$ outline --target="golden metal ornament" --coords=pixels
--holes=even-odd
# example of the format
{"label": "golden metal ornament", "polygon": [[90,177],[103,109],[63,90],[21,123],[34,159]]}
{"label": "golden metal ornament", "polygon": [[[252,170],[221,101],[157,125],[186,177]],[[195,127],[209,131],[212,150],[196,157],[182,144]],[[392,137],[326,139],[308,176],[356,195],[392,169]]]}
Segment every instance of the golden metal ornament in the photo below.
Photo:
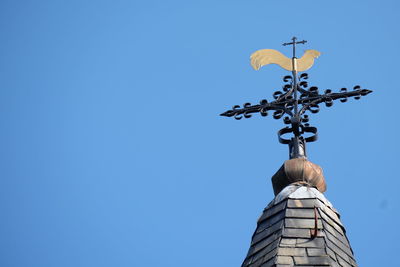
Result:
{"label": "golden metal ornament", "polygon": [[270,64],[276,64],[288,71],[305,71],[309,69],[314,63],[314,59],[319,57],[321,53],[316,50],[306,50],[303,56],[299,59],[295,58],[289,58],[284,55],[280,52],[276,50],[272,49],[263,49],[255,52],[250,56],[252,66],[255,70],[259,70],[263,66]]}

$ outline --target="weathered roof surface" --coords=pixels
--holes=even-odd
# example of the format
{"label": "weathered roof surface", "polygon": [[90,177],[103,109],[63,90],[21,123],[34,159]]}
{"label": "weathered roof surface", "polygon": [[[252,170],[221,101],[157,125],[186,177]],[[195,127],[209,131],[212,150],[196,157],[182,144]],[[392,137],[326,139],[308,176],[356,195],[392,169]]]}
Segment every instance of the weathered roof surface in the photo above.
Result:
{"label": "weathered roof surface", "polygon": [[300,185],[289,185],[283,189],[265,209],[258,221],[256,230],[253,235],[250,249],[241,267],[258,267],[279,266],[283,267],[296,266],[340,266],[344,267],[353,266],[357,266],[348,240],[345,234],[345,230],[340,220],[340,216],[323,194],[316,189],[311,187]]}

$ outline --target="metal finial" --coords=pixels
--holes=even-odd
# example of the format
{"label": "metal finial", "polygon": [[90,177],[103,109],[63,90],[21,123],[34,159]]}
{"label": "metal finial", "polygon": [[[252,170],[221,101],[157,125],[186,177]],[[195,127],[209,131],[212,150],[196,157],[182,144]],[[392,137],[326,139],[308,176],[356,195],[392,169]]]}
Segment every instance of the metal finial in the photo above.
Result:
{"label": "metal finial", "polygon": [[[353,87],[353,90],[349,91],[345,88],[341,88],[339,93],[333,93],[331,89],[326,89],[321,95],[317,86],[308,87],[308,73],[303,73],[298,77],[297,62],[295,55],[295,48],[296,44],[304,44],[308,41],[296,41],[297,37],[293,37],[292,42],[283,44],[284,46],[293,45],[292,68],[284,67],[292,72],[292,76],[284,76],[283,80],[285,83],[280,91],[273,92],[274,101],[269,102],[265,99],[261,100],[259,104],[244,103],[243,107],[236,105],[230,110],[223,112],[221,116],[233,117],[239,121],[242,117],[250,118],[252,113],[259,113],[263,116],[267,116],[270,110],[274,110],[273,119],[280,119],[286,114],[282,121],[289,126],[278,131],[278,138],[280,143],[289,145],[289,154],[291,159],[296,158],[306,158],[306,142],[313,142],[317,140],[317,128],[309,125],[309,117],[305,112],[315,113],[319,113],[319,104],[324,103],[328,107],[333,106],[333,101],[338,100],[342,102],[346,102],[348,98],[353,97],[357,100],[373,91],[364,89],[357,85]],[[278,51],[269,49],[256,51],[251,57],[252,65],[256,69],[264,65],[275,63],[281,66],[286,66],[285,59],[280,56]],[[294,136],[289,139],[284,135],[292,133]],[[313,60],[311,65],[302,68],[302,70],[311,67]],[[306,137],[302,135],[310,134]],[[320,52],[313,50],[307,50],[311,51]]]}
{"label": "metal finial", "polygon": [[297,39],[297,37],[292,37],[292,42],[286,43],[281,44],[284,46],[291,45],[293,45],[293,56],[291,57],[295,58],[296,56],[296,52],[295,47],[296,49],[296,44],[304,44],[308,41],[304,40],[300,41],[296,41]]}

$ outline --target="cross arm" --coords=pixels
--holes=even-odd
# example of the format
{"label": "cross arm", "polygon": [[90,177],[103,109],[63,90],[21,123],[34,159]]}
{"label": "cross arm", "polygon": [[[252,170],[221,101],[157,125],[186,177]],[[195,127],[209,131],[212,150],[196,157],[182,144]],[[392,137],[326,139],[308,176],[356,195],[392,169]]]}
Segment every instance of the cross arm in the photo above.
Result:
{"label": "cross arm", "polygon": [[242,117],[250,118],[252,113],[256,113],[260,112],[261,116],[268,116],[268,111],[273,110],[277,111],[273,115],[277,120],[282,116],[277,117],[278,114],[286,113],[287,115],[294,116],[290,108],[290,105],[293,105],[293,100],[279,101],[274,101],[270,103],[266,100],[261,100],[260,104],[252,105],[249,103],[245,103],[242,108],[238,105],[233,106],[231,110],[227,110],[219,115],[229,117],[233,117],[239,121]]}
{"label": "cross arm", "polygon": [[281,118],[285,113],[291,117],[296,115],[300,116],[308,110],[312,113],[316,113],[320,110],[318,104],[325,103],[327,107],[333,106],[333,101],[338,99],[342,102],[346,102],[348,97],[353,97],[357,100],[361,98],[361,96],[365,96],[372,92],[371,90],[363,89],[359,86],[355,86],[353,91],[348,92],[346,88],[342,88],[339,93],[334,93],[329,89],[325,90],[324,94],[318,94],[318,87],[312,87],[308,90],[301,89],[302,95],[298,100],[298,104],[303,106],[297,114],[293,114],[292,110],[295,103],[294,99],[290,97],[284,97],[270,103],[266,100],[260,101],[260,104],[252,105],[249,103],[245,103],[242,108],[238,105],[233,106],[231,110],[228,110],[220,114],[222,116],[233,117],[239,121],[242,117],[246,118],[250,118],[252,113],[259,113],[263,116],[267,116],[269,110],[275,110],[273,117],[277,119]]}

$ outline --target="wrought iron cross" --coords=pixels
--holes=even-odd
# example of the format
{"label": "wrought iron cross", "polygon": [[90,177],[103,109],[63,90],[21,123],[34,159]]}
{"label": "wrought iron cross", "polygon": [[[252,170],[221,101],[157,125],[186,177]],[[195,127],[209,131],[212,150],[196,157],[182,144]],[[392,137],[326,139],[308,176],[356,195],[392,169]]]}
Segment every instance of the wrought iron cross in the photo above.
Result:
{"label": "wrought iron cross", "polygon": [[[316,141],[317,139],[317,128],[309,125],[309,117],[306,112],[319,113],[319,104],[324,103],[328,107],[332,106],[335,99],[345,103],[350,96],[357,100],[373,91],[364,89],[357,85],[353,87],[353,90],[349,91],[345,88],[341,88],[340,92],[334,93],[330,89],[326,89],[323,94],[320,94],[318,87],[314,86],[308,88],[308,73],[303,73],[298,77],[297,68],[297,61],[295,48],[296,44],[306,44],[305,40],[296,42],[297,38],[293,36],[292,42],[283,44],[282,46],[293,45],[292,69],[292,75],[282,77],[285,83],[280,91],[275,91],[273,94],[274,101],[269,102],[265,99],[261,100],[259,104],[252,105],[251,103],[245,103],[242,107],[238,105],[233,106],[231,110],[230,109],[219,115],[229,117],[233,117],[239,121],[242,117],[250,118],[252,113],[259,113],[263,116],[267,116],[269,111],[273,110],[273,119],[280,119],[286,114],[282,121],[289,126],[287,126],[278,131],[278,138],[280,143],[289,145],[289,152],[290,158],[306,158],[306,143]],[[292,132],[294,136],[289,139],[283,136]],[[308,134],[307,138],[302,135]],[[280,64],[275,62],[270,62],[273,63]]]}
{"label": "wrought iron cross", "polygon": [[283,46],[292,45],[293,45],[293,57],[296,57],[296,52],[295,47],[296,49],[296,44],[304,44],[308,42],[305,40],[300,41],[296,41],[297,39],[298,38],[294,37],[292,38],[292,42],[287,43],[283,43]]}

